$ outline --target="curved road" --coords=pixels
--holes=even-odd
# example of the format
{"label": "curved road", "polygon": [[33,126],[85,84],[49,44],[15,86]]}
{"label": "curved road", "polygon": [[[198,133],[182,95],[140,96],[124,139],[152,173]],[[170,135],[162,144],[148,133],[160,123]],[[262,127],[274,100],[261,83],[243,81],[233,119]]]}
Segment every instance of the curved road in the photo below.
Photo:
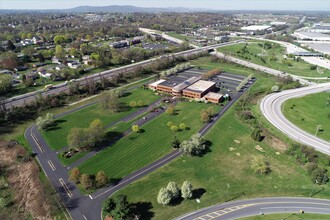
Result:
{"label": "curved road", "polygon": [[296,126],[287,119],[286,119],[281,110],[283,103],[287,100],[293,98],[301,97],[310,94],[317,93],[328,90],[330,91],[330,83],[325,83],[307,87],[290,90],[283,91],[278,93],[271,94],[263,98],[260,104],[261,111],[268,121],[292,139],[297,141],[303,144],[308,145],[323,153],[330,155],[330,143],[319,138],[311,134],[304,131]]}
{"label": "curved road", "polygon": [[212,219],[223,220],[227,220],[236,219],[249,216],[253,216],[262,214],[266,215],[272,213],[298,213],[302,210],[307,213],[330,214],[330,200],[309,198],[279,197],[275,197],[273,198],[263,198],[244,200],[237,201],[220,204],[203,209],[193,212],[187,214],[177,218],[174,220],[208,220]]}

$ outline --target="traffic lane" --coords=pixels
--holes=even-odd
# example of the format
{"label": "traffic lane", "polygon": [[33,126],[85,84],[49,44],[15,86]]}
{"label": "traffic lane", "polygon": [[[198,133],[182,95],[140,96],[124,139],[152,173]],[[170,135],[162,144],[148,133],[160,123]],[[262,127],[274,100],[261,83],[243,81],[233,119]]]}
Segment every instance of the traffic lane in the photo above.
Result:
{"label": "traffic lane", "polygon": [[[68,209],[70,216],[74,219],[80,219],[81,215],[81,212],[78,207],[79,201],[81,197],[79,190],[75,186],[74,184],[67,181],[68,177],[66,170],[59,164],[57,158],[53,157],[49,152],[48,148],[43,147],[42,140],[38,140],[38,134],[35,138],[31,135],[35,133],[36,126],[31,126],[25,131],[25,136],[31,147],[34,153],[36,153],[36,158],[45,174],[53,187],[60,197],[60,202]],[[40,149],[40,144],[43,150]],[[52,163],[54,167],[51,166]]]}
{"label": "traffic lane", "polygon": [[298,128],[285,118],[281,111],[281,107],[284,102],[289,99],[303,96],[309,94],[313,93],[317,93],[325,90],[330,89],[330,83],[322,84],[310,87],[306,87],[293,90],[289,90],[269,95],[262,99],[260,106],[262,112],[265,116],[273,125],[286,134],[291,138],[297,141],[308,145],[313,147],[326,154],[330,154],[329,149],[330,143],[329,143],[314,136]]}
{"label": "traffic lane", "polygon": [[256,215],[260,214],[260,209],[265,209],[273,207],[275,211],[276,210],[283,206],[296,208],[297,207],[311,211],[310,208],[317,210],[330,209],[330,200],[298,197],[270,197],[266,198],[258,198],[245,200],[241,200],[223,203],[208,207],[192,212],[186,214],[182,216],[175,218],[177,220],[185,220],[198,219],[203,220],[210,219],[212,215],[214,219],[234,219],[252,215]]}

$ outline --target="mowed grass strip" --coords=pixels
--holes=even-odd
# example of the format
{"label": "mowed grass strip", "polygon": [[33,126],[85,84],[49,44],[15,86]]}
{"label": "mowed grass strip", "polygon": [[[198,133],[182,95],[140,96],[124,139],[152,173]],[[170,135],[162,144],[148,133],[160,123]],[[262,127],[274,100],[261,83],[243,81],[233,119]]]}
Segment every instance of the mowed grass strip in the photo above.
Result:
{"label": "mowed grass strip", "polygon": [[330,141],[330,105],[327,104],[328,99],[330,103],[330,92],[323,92],[321,93],[308,95],[300,98],[296,98],[288,100],[284,103],[283,108],[283,112],[286,118],[291,121],[295,125],[313,135],[317,135],[318,137],[328,141]]}
{"label": "mowed grass strip", "polygon": [[[310,64],[301,59],[299,62],[295,61],[291,58],[288,58],[293,66],[288,66],[287,64],[283,64],[282,61],[283,57],[286,53],[286,48],[285,48],[278,44],[273,43],[274,46],[270,49],[265,48],[257,44],[259,43],[263,46],[263,42],[258,41],[257,43],[250,43],[246,45],[247,49],[250,53],[239,53],[243,56],[237,56],[239,55],[238,51],[241,51],[245,44],[239,44],[222,47],[217,50],[221,52],[226,52],[227,54],[232,55],[241,59],[245,59],[248,57],[250,62],[269,67],[277,70],[286,72],[290,73],[294,75],[312,77],[323,77],[330,76],[330,70],[323,69],[319,72],[316,70],[311,70]],[[266,63],[262,62],[258,56],[262,56],[266,61]],[[276,57],[278,60],[270,60],[271,57]]]}
{"label": "mowed grass strip", "polygon": [[[213,106],[215,110],[219,110],[220,106],[209,104],[200,103],[180,102],[175,107],[177,114],[175,115],[170,115],[164,113],[146,124],[142,128],[144,133],[133,133],[124,138],[84,163],[79,167],[81,173],[93,174],[102,169],[111,178],[121,178],[146,165],[158,159],[172,151],[170,144],[176,134],[180,141],[187,139],[193,134],[197,133],[198,131],[203,125],[200,119],[200,114],[201,110]],[[166,124],[170,121],[174,122],[177,126],[181,123],[185,123],[189,130],[181,131],[174,134]]]}
{"label": "mowed grass strip", "polygon": [[152,91],[138,88],[130,92],[126,93],[126,96],[120,98],[120,102],[126,106],[124,111],[116,113],[111,113],[109,110],[103,109],[100,103],[87,107],[75,112],[57,119],[59,125],[42,133],[43,136],[52,149],[57,150],[67,146],[67,137],[70,130],[75,127],[82,128],[87,128],[92,121],[96,119],[100,119],[103,123],[105,125],[118,120],[124,117],[137,110],[139,108],[130,108],[129,105],[131,101],[135,101],[142,100],[146,106],[160,98],[160,97],[155,95]]}
{"label": "mowed grass strip", "polygon": [[[184,157],[179,158],[169,164],[162,167],[145,177],[131,184],[116,194],[126,194],[130,202],[144,202],[149,203],[152,208],[148,211],[154,214],[153,219],[171,219],[191,211],[216,204],[225,202],[225,199],[229,200],[234,198],[241,199],[271,196],[306,196],[308,197],[313,187],[313,183],[305,170],[298,165],[293,159],[281,152],[278,156],[275,149],[263,143],[256,143],[251,140],[250,135],[252,131],[250,128],[244,125],[236,118],[234,109],[232,107],[217,123],[206,136],[206,139],[212,141],[211,152],[202,157],[196,157],[192,158]],[[185,180],[189,180],[195,189],[199,189],[200,192],[204,192],[200,199],[202,203],[198,203],[194,200],[184,200],[178,205],[165,207],[157,203],[157,195],[161,187],[165,187],[171,181],[175,181],[180,187]],[[262,155],[266,157],[270,164],[272,172],[267,176],[254,173],[251,167],[251,159],[258,155]],[[329,186],[325,184],[323,192],[320,186],[316,186],[315,192],[321,190],[317,196],[328,197]],[[258,144],[265,152],[261,152],[255,148]]]}

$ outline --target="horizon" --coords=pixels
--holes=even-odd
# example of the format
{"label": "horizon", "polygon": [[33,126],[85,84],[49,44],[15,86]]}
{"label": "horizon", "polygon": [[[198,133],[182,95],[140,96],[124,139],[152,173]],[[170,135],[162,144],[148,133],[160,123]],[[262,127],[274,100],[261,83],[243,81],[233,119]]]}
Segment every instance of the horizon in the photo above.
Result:
{"label": "horizon", "polygon": [[[265,1],[261,0],[231,0],[230,2],[223,0],[217,0],[217,2],[207,0],[202,2],[197,0],[182,0],[178,1],[173,0],[169,0],[165,2],[158,0],[134,0],[116,0],[112,1],[100,0],[94,0],[92,5],[91,2],[87,0],[75,0],[67,1],[65,0],[49,1],[45,5],[45,1],[39,0],[0,0],[0,9],[5,10],[58,10],[69,9],[77,7],[89,7],[120,6],[131,6],[147,8],[182,8],[192,9],[215,10],[230,10],[249,11],[253,10],[258,11],[330,11],[330,0],[317,0],[313,1],[305,0],[269,0]],[[205,5],[214,5],[211,7],[205,7]]]}

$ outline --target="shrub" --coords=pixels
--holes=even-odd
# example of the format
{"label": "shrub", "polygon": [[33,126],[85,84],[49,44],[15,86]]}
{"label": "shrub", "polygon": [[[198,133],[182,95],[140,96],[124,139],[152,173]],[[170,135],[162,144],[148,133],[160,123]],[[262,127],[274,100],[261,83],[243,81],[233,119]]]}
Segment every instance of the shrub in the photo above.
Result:
{"label": "shrub", "polygon": [[254,172],[261,174],[265,174],[265,175],[270,173],[271,171],[269,162],[265,160],[265,158],[261,156],[257,156],[253,158],[252,161],[251,167]]}

